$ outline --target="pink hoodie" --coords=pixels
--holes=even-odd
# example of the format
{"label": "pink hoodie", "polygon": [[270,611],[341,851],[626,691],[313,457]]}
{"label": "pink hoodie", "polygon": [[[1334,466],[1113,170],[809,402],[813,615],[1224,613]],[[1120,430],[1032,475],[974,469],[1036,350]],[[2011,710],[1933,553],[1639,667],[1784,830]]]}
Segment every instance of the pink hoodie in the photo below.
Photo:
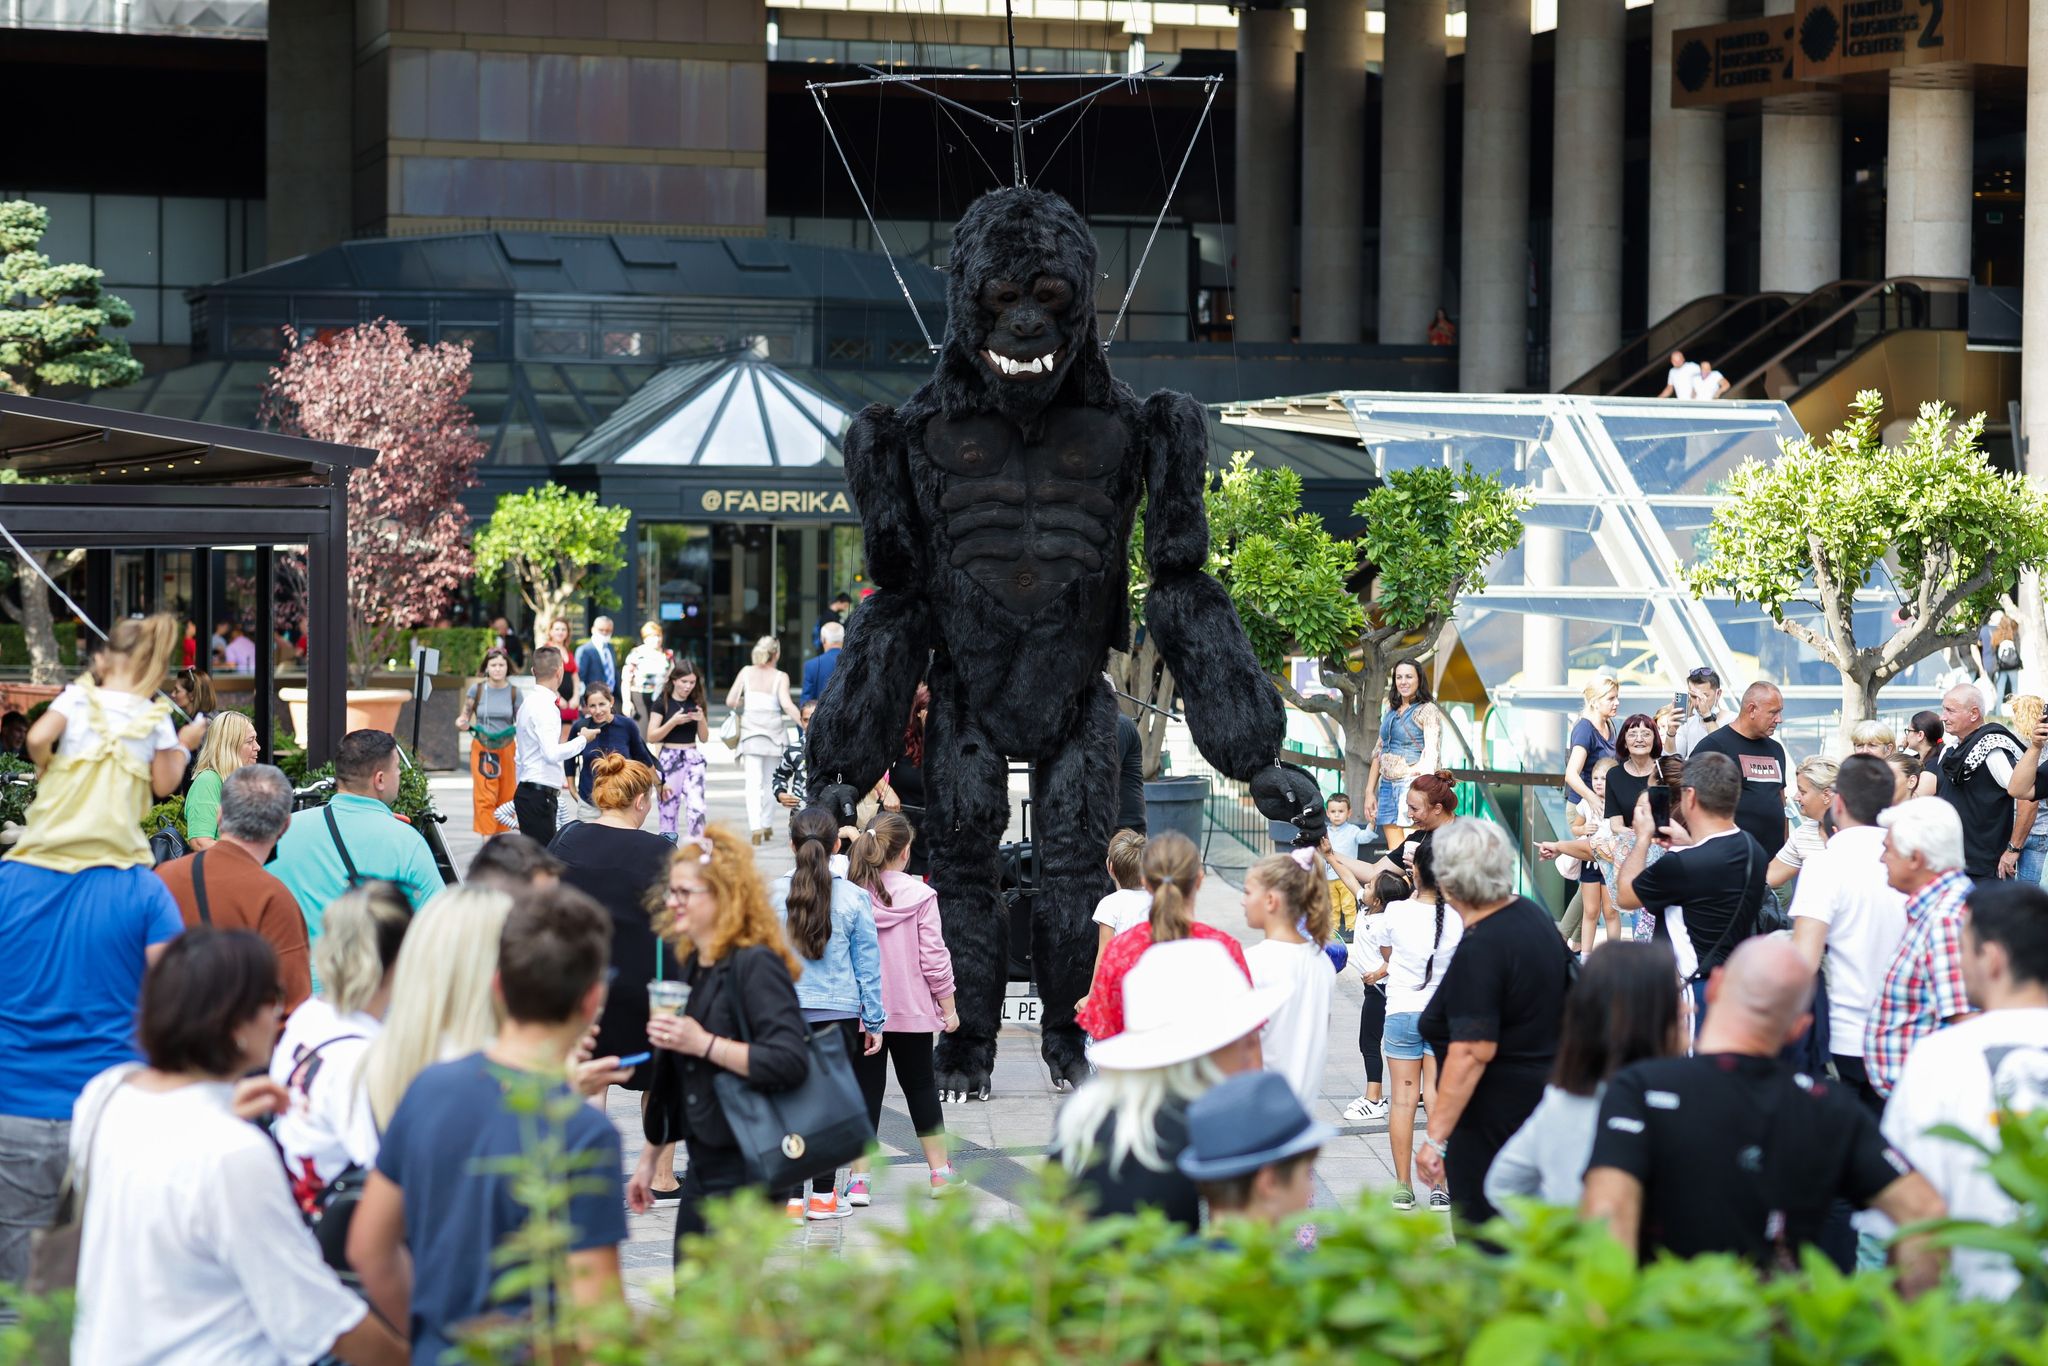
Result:
{"label": "pink hoodie", "polygon": [[950,954],[943,939],[936,891],[924,882],[903,872],[892,871],[881,874],[882,889],[892,904],[885,905],[880,895],[872,895],[874,917],[880,945],[882,990],[887,1032],[938,1033],[944,1029],[944,1013],[937,1002],[954,996],[955,986]]}

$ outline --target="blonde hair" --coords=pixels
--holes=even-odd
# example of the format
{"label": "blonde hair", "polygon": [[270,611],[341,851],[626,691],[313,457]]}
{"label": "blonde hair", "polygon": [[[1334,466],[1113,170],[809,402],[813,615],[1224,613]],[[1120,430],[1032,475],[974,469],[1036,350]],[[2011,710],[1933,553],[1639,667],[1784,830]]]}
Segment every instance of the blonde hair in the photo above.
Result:
{"label": "blonde hair", "polygon": [[643,640],[660,640],[663,635],[663,629],[658,622],[651,620],[644,622],[640,630],[640,634]]}
{"label": "blonde hair", "polygon": [[312,949],[313,969],[321,984],[321,997],[340,1014],[360,1012],[375,996],[392,964],[385,961],[385,950],[403,939],[412,918],[412,910],[395,888],[381,883],[346,892],[328,905],[322,923],[322,934]]}
{"label": "blonde hair", "polygon": [[1601,674],[1596,676],[1582,688],[1582,711],[1589,711],[1597,700],[1611,692],[1618,694],[1620,690],[1620,684],[1613,675]]}
{"label": "blonde hair", "polygon": [[655,771],[645,764],[616,753],[606,753],[598,757],[593,764],[592,803],[602,811],[623,810],[631,806],[640,796],[653,790],[657,781]]}
{"label": "blonde hair", "polygon": [[217,714],[212,719],[196,757],[195,772],[212,771],[224,778],[245,765],[240,753],[244,743],[255,735],[254,723],[241,713],[229,711]]}
{"label": "blonde hair", "polygon": [[2030,742],[2033,730],[2038,726],[2044,709],[2043,699],[2033,694],[2020,694],[2011,699],[2008,710],[2013,720],[2013,728],[2023,745]]}
{"label": "blonde hair", "polygon": [[390,1005],[382,1029],[365,1055],[360,1079],[379,1130],[387,1126],[407,1088],[424,1069],[445,1058],[464,1055],[487,1047],[497,1036],[499,1013],[492,990],[502,929],[515,900],[508,892],[494,888],[459,885],[438,893],[420,909],[393,977]]}
{"label": "blonde hair", "polygon": [[1817,754],[1800,763],[1795,770],[1795,777],[1801,778],[1818,791],[1832,792],[1839,769],[1838,760]]}
{"label": "blonde hair", "polygon": [[1112,1121],[1106,1165],[1113,1175],[1129,1157],[1153,1171],[1170,1171],[1174,1159],[1160,1153],[1154,1120],[1171,1097],[1190,1103],[1222,1081],[1223,1073],[1209,1057],[1204,1056],[1153,1069],[1100,1071],[1078,1089],[1056,1115],[1054,1147],[1066,1172],[1079,1175],[1096,1157],[1096,1138],[1104,1126]]}
{"label": "blonde hair", "polygon": [[1310,939],[1319,946],[1327,944],[1331,935],[1333,912],[1327,885],[1328,869],[1320,853],[1313,853],[1312,867],[1305,867],[1288,854],[1270,854],[1253,865],[1247,873],[1247,882],[1279,894],[1286,905],[1292,921],[1302,927]]}
{"label": "blonde hair", "polygon": [[1106,861],[1113,880],[1120,889],[1130,890],[1143,888],[1142,864],[1147,841],[1145,835],[1131,829],[1120,829],[1113,834],[1108,844]]}
{"label": "blonde hair", "polygon": [[1621,761],[1613,756],[1603,756],[1593,764],[1588,773],[1588,782],[1603,777],[1611,770],[1619,765]]}
{"label": "blonde hair", "polygon": [[699,952],[700,947],[684,932],[667,900],[668,882],[677,863],[703,859],[705,879],[717,906],[710,938],[701,947],[709,959],[723,958],[735,949],[754,946],[771,948],[781,959],[794,980],[802,974],[802,964],[791,951],[782,925],[770,906],[751,848],[724,825],[710,825],[702,838],[712,846],[708,858],[696,842],[679,843],[663,876],[649,894],[655,932],[673,946],[678,960]]}
{"label": "blonde hair", "polygon": [[776,637],[769,635],[764,635],[757,640],[751,651],[751,663],[757,666],[766,666],[780,655],[780,644]]}
{"label": "blonde hair", "polygon": [[133,687],[146,689],[145,696],[159,690],[168,673],[170,661],[183,638],[182,625],[178,617],[164,612],[142,619],[123,619],[115,624],[104,643],[94,653],[92,673],[100,686],[108,686],[109,666],[114,659],[125,661],[127,680]]}
{"label": "blonde hair", "polygon": [[1146,842],[1142,863],[1143,884],[1153,894],[1149,914],[1151,942],[1155,944],[1189,938],[1193,923],[1193,895],[1202,870],[1199,852],[1191,840],[1176,831],[1167,831]]}

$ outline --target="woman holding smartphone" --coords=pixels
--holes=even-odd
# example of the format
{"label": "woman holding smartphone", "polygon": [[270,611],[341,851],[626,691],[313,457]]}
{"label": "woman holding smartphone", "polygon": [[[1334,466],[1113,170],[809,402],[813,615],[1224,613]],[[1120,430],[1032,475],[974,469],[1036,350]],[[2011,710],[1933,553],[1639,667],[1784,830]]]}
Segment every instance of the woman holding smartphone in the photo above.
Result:
{"label": "woman holding smartphone", "polygon": [[658,804],[660,831],[673,844],[680,836],[697,837],[703,834],[708,813],[705,794],[706,761],[699,746],[709,733],[703,702],[703,685],[692,659],[682,655],[676,659],[650,704],[646,738],[655,749],[660,780]]}

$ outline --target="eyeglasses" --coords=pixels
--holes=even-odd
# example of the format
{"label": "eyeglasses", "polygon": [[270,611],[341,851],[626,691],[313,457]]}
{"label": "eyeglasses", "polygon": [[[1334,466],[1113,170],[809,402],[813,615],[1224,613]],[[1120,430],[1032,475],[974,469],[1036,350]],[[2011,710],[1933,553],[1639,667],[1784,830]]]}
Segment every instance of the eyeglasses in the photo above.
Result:
{"label": "eyeglasses", "polygon": [[669,903],[678,904],[685,904],[693,896],[699,893],[708,893],[713,890],[708,886],[677,887],[672,885],[666,891],[665,898]]}

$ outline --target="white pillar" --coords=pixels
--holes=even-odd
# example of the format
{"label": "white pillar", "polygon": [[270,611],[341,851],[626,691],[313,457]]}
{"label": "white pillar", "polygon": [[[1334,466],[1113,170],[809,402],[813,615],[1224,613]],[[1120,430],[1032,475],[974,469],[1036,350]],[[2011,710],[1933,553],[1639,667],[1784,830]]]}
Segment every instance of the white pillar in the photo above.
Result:
{"label": "white pillar", "polygon": [[1310,0],[1303,49],[1302,185],[1302,290],[1300,339],[1304,342],[1357,344],[1362,338],[1364,191],[1362,180],[1367,78],[1366,0]]}
{"label": "white pillar", "polygon": [[1531,46],[1530,0],[1468,0],[1465,62],[1460,311],[1459,324],[1460,389],[1469,393],[1520,389],[1526,382],[1526,337],[1529,266],[1528,240],[1529,91]]}
{"label": "white pillar", "polygon": [[1925,89],[1899,84],[1896,72],[1890,89],[1886,173],[1886,274],[1965,278],[1971,276],[1972,175],[1974,119],[1972,90]]}
{"label": "white pillar", "polygon": [[1650,67],[1650,153],[1647,317],[1652,325],[1695,297],[1722,291],[1725,279],[1724,222],[1725,206],[1724,114],[1719,109],[1672,109],[1672,34],[1677,30],[1725,21],[1727,0],[1656,0],[1652,7]]}
{"label": "white pillar", "polygon": [[1384,344],[1422,345],[1441,297],[1443,268],[1446,50],[1445,45],[1446,0],[1386,0],[1383,52],[1378,305],[1378,340]]}
{"label": "white pillar", "polygon": [[1550,388],[1560,389],[1614,350],[1620,340],[1623,103],[1626,13],[1622,0],[1559,0],[1556,41],[1550,307]]}
{"label": "white pillar", "polygon": [[1236,93],[1236,149],[1235,270],[1233,275],[1234,337],[1244,341],[1287,342],[1292,336],[1291,257],[1295,202],[1293,173],[1295,81],[1295,40],[1291,12],[1285,9],[1248,9],[1240,11],[1237,45],[1239,87]]}
{"label": "white pillar", "polygon": [[[2027,68],[2023,266],[2021,394],[2018,460],[2020,469],[2037,485],[2048,485],[2048,263],[2048,58]],[[2041,575],[2024,575],[2020,582],[2022,675],[2021,688],[2039,695],[2048,686],[2048,621],[2044,621]],[[2036,3],[2028,11],[2029,52],[2048,55],[2048,3]]]}
{"label": "white pillar", "polygon": [[1828,96],[1828,112],[1774,113],[1767,107],[1762,116],[1760,184],[1761,201],[1759,289],[1803,294],[1841,277],[1841,127],[1837,98]]}
{"label": "white pillar", "polygon": [[[1559,687],[1568,681],[1566,654],[1567,619],[1554,613],[1529,611],[1522,614],[1523,659],[1522,678],[1525,688]],[[1566,582],[1566,534],[1563,530],[1526,522],[1522,546],[1523,586],[1529,588],[1558,588]],[[1526,771],[1560,771],[1567,753],[1564,742],[1569,728],[1564,716],[1532,705],[1522,711],[1521,743]],[[1562,478],[1554,468],[1544,471],[1536,497],[1539,504],[1562,490]]]}

